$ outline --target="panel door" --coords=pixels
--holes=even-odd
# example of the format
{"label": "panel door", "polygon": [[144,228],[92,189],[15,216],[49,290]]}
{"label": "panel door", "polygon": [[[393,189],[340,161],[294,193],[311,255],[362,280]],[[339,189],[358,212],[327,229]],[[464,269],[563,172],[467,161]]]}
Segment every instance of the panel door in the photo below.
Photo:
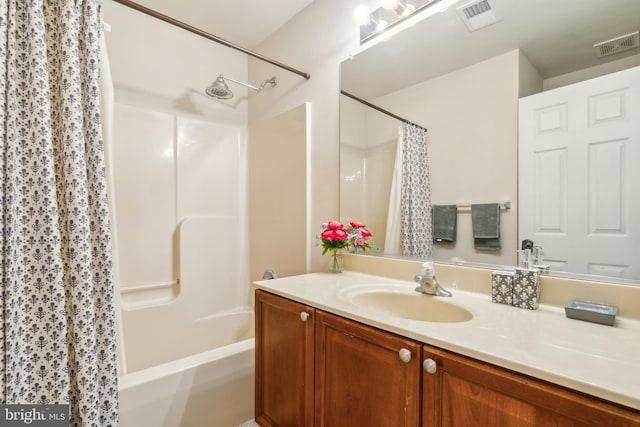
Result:
{"label": "panel door", "polygon": [[543,248],[545,263],[557,270],[624,278],[636,278],[640,276],[640,180],[640,78],[640,67],[630,69],[524,98],[519,101],[519,239],[530,239]]}
{"label": "panel door", "polygon": [[300,427],[313,425],[314,373],[314,329],[315,309],[262,291],[256,290],[256,375],[255,400],[256,422],[263,427]]}
{"label": "panel door", "polygon": [[[323,312],[318,312],[316,322],[316,404],[315,427],[419,427],[420,400],[420,380],[421,346],[416,342]],[[401,359],[402,353],[406,359]]]}

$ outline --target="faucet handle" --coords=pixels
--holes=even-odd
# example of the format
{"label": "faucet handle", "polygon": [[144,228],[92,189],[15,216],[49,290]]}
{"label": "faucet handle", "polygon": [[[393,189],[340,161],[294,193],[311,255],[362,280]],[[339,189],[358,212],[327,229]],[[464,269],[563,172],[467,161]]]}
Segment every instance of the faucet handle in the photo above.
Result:
{"label": "faucet handle", "polygon": [[435,272],[434,265],[432,261],[428,261],[423,263],[421,267],[422,275],[428,277],[433,277],[435,276]]}

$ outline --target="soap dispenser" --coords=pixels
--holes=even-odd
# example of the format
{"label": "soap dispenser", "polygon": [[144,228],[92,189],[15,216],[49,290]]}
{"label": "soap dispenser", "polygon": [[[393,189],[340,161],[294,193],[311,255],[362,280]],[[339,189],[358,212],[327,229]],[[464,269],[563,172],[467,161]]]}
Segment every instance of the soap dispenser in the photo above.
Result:
{"label": "soap dispenser", "polygon": [[518,258],[519,262],[519,268],[526,269],[531,269],[531,268],[533,264],[533,253],[532,249],[527,248],[522,250],[517,251],[519,256]]}
{"label": "soap dispenser", "polygon": [[525,249],[517,252],[522,255],[519,267],[515,268],[513,283],[513,292],[512,305],[522,308],[530,309],[534,310],[538,308],[539,295],[540,291],[539,280],[539,271],[533,268],[532,255],[531,249]]}

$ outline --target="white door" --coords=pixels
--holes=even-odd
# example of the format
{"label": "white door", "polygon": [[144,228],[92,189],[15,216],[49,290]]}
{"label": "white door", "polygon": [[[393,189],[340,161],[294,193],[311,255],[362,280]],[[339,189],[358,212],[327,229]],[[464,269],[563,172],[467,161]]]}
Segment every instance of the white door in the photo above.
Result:
{"label": "white door", "polygon": [[545,264],[549,264],[553,270],[636,279],[640,276],[640,67],[630,69],[524,98],[519,103],[519,238],[533,240],[535,244],[543,248]]}

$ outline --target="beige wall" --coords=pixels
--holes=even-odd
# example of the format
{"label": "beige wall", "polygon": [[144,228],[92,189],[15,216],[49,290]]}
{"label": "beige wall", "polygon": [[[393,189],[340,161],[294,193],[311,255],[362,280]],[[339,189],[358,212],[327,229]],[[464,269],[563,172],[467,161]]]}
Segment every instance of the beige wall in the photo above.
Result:
{"label": "beige wall", "polygon": [[543,81],[537,69],[533,66],[525,55],[519,50],[519,98],[525,97],[543,91]]}
{"label": "beige wall", "polygon": [[604,75],[640,65],[640,54],[635,54],[637,55],[628,56],[624,58],[606,63],[598,66],[592,67],[574,72],[547,79],[544,82],[544,89],[545,91],[553,89]]}
{"label": "beige wall", "polygon": [[[298,236],[300,240],[313,241],[315,235],[319,234],[321,223],[338,218],[339,210],[339,131],[338,127],[339,111],[339,64],[358,48],[358,28],[352,21],[352,11],[360,2],[356,0],[316,0],[254,50],[258,52],[311,74],[311,79],[307,80],[258,60],[249,59],[249,80],[256,83],[274,75],[278,78],[278,86],[250,97],[249,118],[251,124],[282,113],[305,102],[311,103],[310,125],[311,129],[310,154],[310,198],[309,203],[310,221],[307,234]],[[329,260],[321,255],[321,248],[311,247],[311,271],[325,270]],[[288,157],[286,151],[280,153],[284,168]],[[288,191],[285,187],[279,191]]]}
{"label": "beige wall", "polygon": [[280,276],[287,276],[305,273],[307,268],[307,256],[311,249],[311,243],[302,238],[306,234],[307,222],[307,178],[307,128],[309,108],[307,103],[280,114],[252,124],[249,129],[249,212],[250,280],[260,280],[265,269],[272,269]]}

